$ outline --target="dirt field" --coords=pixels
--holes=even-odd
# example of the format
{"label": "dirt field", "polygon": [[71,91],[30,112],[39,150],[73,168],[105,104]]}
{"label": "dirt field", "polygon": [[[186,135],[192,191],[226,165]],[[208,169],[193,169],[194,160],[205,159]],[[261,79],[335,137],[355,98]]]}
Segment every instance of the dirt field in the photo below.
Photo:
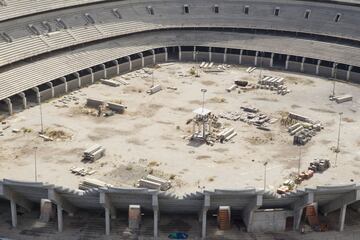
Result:
{"label": "dirt field", "polygon": [[[77,189],[79,182],[83,177],[73,175],[69,170],[73,166],[95,169],[96,173],[90,177],[110,183],[116,186],[134,186],[139,179],[149,173],[172,180],[174,186],[170,191],[179,194],[203,189],[256,187],[263,188],[264,162],[269,162],[267,169],[267,189],[275,189],[293,173],[298,171],[299,147],[292,145],[292,138],[278,121],[271,125],[271,132],[260,130],[253,126],[239,121],[219,120],[223,125],[234,127],[238,135],[225,144],[217,143],[213,146],[191,144],[183,138],[191,133],[192,125],[185,122],[193,116],[193,110],[202,106],[202,88],[206,88],[205,106],[215,114],[227,111],[240,111],[240,106],[254,106],[271,117],[281,119],[281,113],[292,111],[322,122],[325,128],[301,149],[301,169],[305,171],[309,162],[316,158],[329,158],[333,164],[335,160],[334,150],[338,134],[339,112],[343,112],[340,147],[341,151],[338,156],[337,167],[332,167],[322,174],[316,174],[311,180],[304,182],[301,186],[310,186],[359,182],[360,166],[360,87],[342,83],[336,85],[337,94],[348,93],[354,95],[354,101],[341,104],[329,101],[328,97],[332,90],[332,84],[329,80],[290,73],[263,71],[266,75],[285,77],[286,84],[292,92],[284,96],[278,95],[271,91],[259,89],[238,92],[238,90],[228,93],[225,89],[231,86],[234,80],[247,80],[256,84],[259,76],[258,69],[249,75],[244,68],[234,66],[222,73],[205,73],[201,71],[199,79],[192,76],[189,71],[193,64],[162,64],[160,68],[150,69],[155,74],[147,74],[142,70],[124,75],[120,77],[130,82],[127,86],[112,87],[101,84],[96,84],[42,104],[44,126],[47,131],[63,131],[52,133],[60,138],[56,141],[45,141],[37,135],[40,130],[40,121],[39,106],[32,107],[5,120],[11,126],[4,131],[4,136],[0,136],[0,178],[34,181],[34,172],[35,146],[37,155],[38,181],[48,182]],[[124,103],[127,107],[126,112],[106,118],[93,116],[84,107],[87,97]],[[93,163],[85,163],[81,161],[82,151],[96,143],[106,147],[106,156]],[[152,81],[163,86],[163,90],[153,95],[149,95],[145,92],[151,87]],[[11,132],[14,129],[20,129],[18,133]],[[176,90],[166,88],[175,86]]]}

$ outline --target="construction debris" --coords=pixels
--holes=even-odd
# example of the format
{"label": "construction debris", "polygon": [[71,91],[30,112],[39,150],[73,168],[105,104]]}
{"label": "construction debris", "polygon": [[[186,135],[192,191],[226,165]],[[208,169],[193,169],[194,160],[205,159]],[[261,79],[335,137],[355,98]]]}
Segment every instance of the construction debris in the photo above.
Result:
{"label": "construction debris", "polygon": [[85,178],[85,179],[80,182],[79,185],[79,189],[82,190],[88,190],[96,188],[107,187],[113,187],[113,185],[109,184],[106,183],[96,179]]}
{"label": "construction debris", "polygon": [[151,175],[147,175],[146,177],[139,180],[137,186],[140,188],[144,188],[155,189],[163,191],[166,191],[171,188],[171,182],[167,180]]}
{"label": "construction debris", "polygon": [[71,167],[70,170],[70,172],[76,175],[86,176],[88,175],[92,175],[97,172],[95,171],[97,170],[93,170],[92,168],[87,168],[87,169],[80,167]]}
{"label": "construction debris", "polygon": [[238,80],[234,81],[235,84],[240,87],[246,87],[248,85],[248,81],[245,81]]}
{"label": "construction debris", "polygon": [[146,92],[151,95],[156,93],[162,90],[162,87],[160,85],[156,85],[152,87]]}
{"label": "construction debris", "polygon": [[83,154],[83,159],[86,161],[94,161],[99,159],[105,155],[105,148],[104,148],[100,145],[96,144],[91,147],[85,150]]}
{"label": "construction debris", "polygon": [[236,83],[235,85],[234,83],[233,85],[225,90],[228,92],[230,92],[236,89],[237,87]]}
{"label": "construction debris", "polygon": [[120,86],[120,83],[116,81],[108,79],[101,79],[100,81],[102,84],[114,87],[116,87]]}
{"label": "construction debris", "polygon": [[123,113],[127,108],[127,107],[121,104],[112,102],[106,102],[101,100],[90,98],[88,98],[87,101],[86,106],[98,109],[97,117],[98,116],[105,116],[105,117],[114,115],[109,111],[112,111],[116,113]]}
{"label": "construction debris", "polygon": [[246,72],[251,73],[257,68],[255,67],[248,67],[246,71]]}
{"label": "construction debris", "polygon": [[335,96],[334,95],[333,100],[335,100],[337,104],[342,103],[349,101],[352,101],[353,98],[352,95],[351,95],[346,94],[346,95]]}
{"label": "construction debris", "polygon": [[258,81],[258,85],[256,85],[256,88],[265,89],[267,89],[271,91],[276,91],[278,95],[279,94],[284,95],[288,93],[290,93],[290,91],[287,87],[284,82],[284,78],[280,77],[264,76],[263,78]]}

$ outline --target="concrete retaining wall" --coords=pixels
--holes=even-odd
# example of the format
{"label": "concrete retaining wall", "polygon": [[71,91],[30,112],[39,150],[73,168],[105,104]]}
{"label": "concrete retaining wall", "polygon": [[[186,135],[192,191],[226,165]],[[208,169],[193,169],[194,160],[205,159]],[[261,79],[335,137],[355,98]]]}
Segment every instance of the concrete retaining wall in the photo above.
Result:
{"label": "concrete retaining wall", "polygon": [[226,63],[229,64],[239,64],[239,55],[231,54],[227,54],[227,58]]}
{"label": "concrete retaining wall", "polygon": [[190,61],[194,61],[193,58],[193,51],[189,52],[191,51],[182,51],[181,56],[181,61],[184,62]]}
{"label": "concrete retaining wall", "polygon": [[111,78],[117,75],[117,66],[114,66],[107,68],[107,78]]}
{"label": "concrete retaining wall", "polygon": [[89,75],[85,75],[81,77],[81,83],[82,87],[89,85],[92,83],[91,78],[91,74],[87,74]]}
{"label": "concrete retaining wall", "polygon": [[68,91],[72,91],[78,89],[79,87],[78,88],[79,83],[77,78],[72,80],[68,82],[67,83],[68,87]]}
{"label": "concrete retaining wall", "polygon": [[101,71],[94,72],[94,81],[97,81],[104,78],[105,77],[104,74],[104,70],[99,70]]}
{"label": "concrete retaining wall", "polygon": [[119,64],[119,71],[120,75],[121,73],[125,73],[129,72],[129,64],[130,66],[129,62],[127,62]]}
{"label": "concrete retaining wall", "polygon": [[137,70],[142,68],[142,60],[141,58],[137,58],[139,59],[132,60],[132,70]]}
{"label": "concrete retaining wall", "polygon": [[48,89],[40,92],[40,96],[41,102],[43,102],[47,100],[52,98],[52,90],[50,89]]}
{"label": "concrete retaining wall", "polygon": [[321,66],[319,68],[319,75],[325,77],[331,77],[332,69],[333,68]]}
{"label": "concrete retaining wall", "polygon": [[64,83],[56,86],[54,86],[54,97],[56,97],[60,96],[64,94],[66,89],[65,90],[65,85]]}
{"label": "concrete retaining wall", "polygon": [[166,54],[164,53],[159,53],[161,54],[156,54],[156,63],[160,63],[165,62]]}
{"label": "concrete retaining wall", "polygon": [[153,55],[148,56],[144,57],[144,65],[147,66],[154,65],[153,59]]}
{"label": "concrete retaining wall", "polygon": [[242,58],[241,64],[244,65],[250,66],[254,66],[255,62],[255,56],[251,56],[243,55]]}
{"label": "concrete retaining wall", "polygon": [[303,72],[307,74],[315,75],[316,73],[316,65],[312,64],[304,63],[304,70]]}

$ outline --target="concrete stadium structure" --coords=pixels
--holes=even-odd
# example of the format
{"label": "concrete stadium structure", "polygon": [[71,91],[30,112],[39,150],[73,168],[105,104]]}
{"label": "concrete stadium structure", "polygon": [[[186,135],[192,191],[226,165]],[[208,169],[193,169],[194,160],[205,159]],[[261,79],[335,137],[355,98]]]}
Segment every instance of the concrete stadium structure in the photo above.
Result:
{"label": "concrete stadium structure", "polygon": [[[212,1],[199,0],[193,1],[169,0],[103,1],[99,0],[43,1],[30,1],[0,0],[0,107],[12,115],[15,107],[26,109],[30,103],[38,103],[93,83],[102,78],[111,77],[158,63],[172,61],[212,61],[221,63],[238,64],[285,70],[360,83],[360,31],[358,25],[360,21],[360,1],[300,1],[270,0],[239,1],[231,0]],[[207,231],[207,216],[221,206],[231,206],[233,215],[240,215],[249,232],[266,231],[283,231],[285,226],[284,222],[289,217],[293,218],[293,229],[299,229],[303,209],[307,204],[316,203],[322,213],[327,214],[340,209],[339,230],[343,230],[347,206],[357,209],[360,205],[360,188],[356,185],[313,188],[280,197],[255,189],[233,190],[217,190],[213,192],[194,193],[180,199],[157,192],[143,189],[129,189],[107,188],[86,192],[38,183],[28,183],[5,180],[0,183],[0,197],[9,202],[12,226],[17,227],[17,206],[30,211],[35,203],[40,205],[41,199],[50,199],[57,208],[57,225],[59,231],[63,230],[63,211],[75,215],[77,209],[103,209],[105,213],[104,233],[111,234],[111,218],[116,218],[116,209],[125,211],[130,204],[139,204],[144,212],[148,212],[153,216],[152,227],[154,238],[158,236],[158,224],[160,212],[166,214],[187,213],[194,216],[201,224],[200,236],[205,240]],[[265,209],[281,209],[274,218],[280,221],[271,225],[262,220],[267,213]]]}

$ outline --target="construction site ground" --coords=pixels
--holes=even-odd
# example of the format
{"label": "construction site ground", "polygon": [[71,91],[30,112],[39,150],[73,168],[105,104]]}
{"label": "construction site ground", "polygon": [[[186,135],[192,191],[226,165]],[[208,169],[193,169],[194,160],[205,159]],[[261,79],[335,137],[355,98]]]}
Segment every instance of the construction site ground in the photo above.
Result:
{"label": "construction site ground", "polygon": [[[73,175],[69,170],[72,167],[90,168],[97,171],[89,178],[95,178],[118,187],[134,186],[141,177],[151,174],[171,180],[173,187],[168,191],[180,194],[206,189],[220,189],[254,187],[261,189],[264,183],[264,162],[268,162],[267,169],[267,190],[274,190],[292,174],[297,173],[299,164],[299,147],[292,144],[293,138],[287,133],[287,127],[281,125],[280,117],[286,112],[294,112],[322,122],[324,129],[320,132],[307,144],[301,148],[301,170],[306,170],[310,162],[317,158],[331,159],[332,167],[321,174],[316,174],[309,180],[302,182],[302,187],[360,182],[360,86],[337,82],[336,87],[336,94],[352,94],[354,98],[352,102],[338,104],[328,100],[334,86],[331,80],[296,74],[263,70],[262,75],[285,77],[285,83],[292,92],[283,96],[269,90],[262,89],[225,91],[237,80],[245,80],[254,84],[259,80],[260,69],[248,74],[245,67],[233,66],[223,72],[206,73],[199,69],[200,77],[196,77],[189,72],[194,63],[167,63],[155,68],[147,68],[147,72],[155,71],[153,75],[140,70],[117,77],[127,80],[130,84],[113,87],[98,83],[49,101],[42,104],[44,130],[53,135],[54,141],[46,141],[37,134],[41,130],[39,105],[35,105],[4,120],[9,126],[0,137],[0,178],[6,178],[27,181],[35,181],[35,150],[37,163],[37,180],[77,189],[79,182],[85,177]],[[279,120],[269,126],[272,131],[264,131],[241,121],[218,120],[226,127],[233,127],[238,135],[223,144],[218,142],[213,146],[192,143],[183,137],[191,135],[192,124],[185,125],[187,121],[193,117],[192,111],[202,106],[202,92],[203,88],[207,89],[205,96],[205,107],[216,114],[228,111],[239,112],[241,106],[251,106],[270,116]],[[121,103],[128,107],[125,113],[107,117],[96,117],[96,109],[85,108],[86,98],[93,98]],[[81,161],[84,150],[94,144],[101,144],[106,150],[105,156],[91,164]],[[335,166],[335,151],[337,142],[340,111],[343,112],[340,139],[340,152]],[[152,95],[145,93],[153,83],[162,85],[163,90]]]}

